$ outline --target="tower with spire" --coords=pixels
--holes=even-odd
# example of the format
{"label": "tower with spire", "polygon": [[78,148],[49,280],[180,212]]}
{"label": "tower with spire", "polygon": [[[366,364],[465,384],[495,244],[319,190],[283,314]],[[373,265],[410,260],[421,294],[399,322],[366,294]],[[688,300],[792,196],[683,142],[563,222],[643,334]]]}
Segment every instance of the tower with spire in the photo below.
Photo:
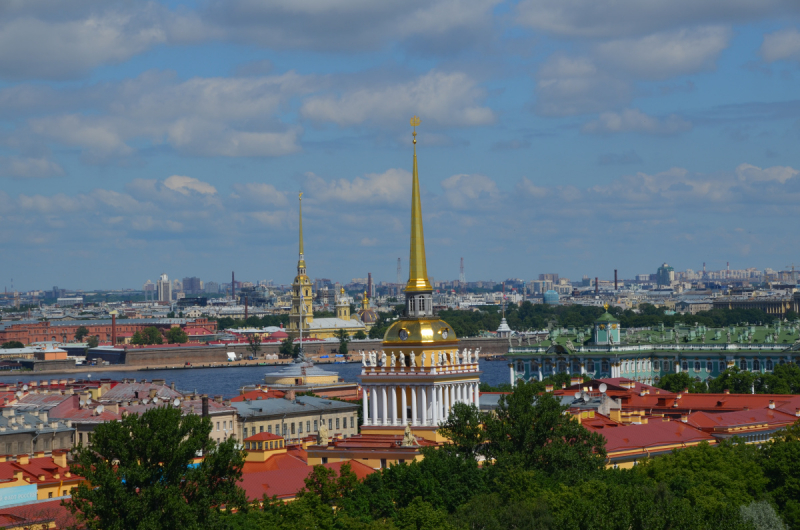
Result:
{"label": "tower with spire", "polygon": [[364,358],[361,378],[364,391],[362,403],[364,423],[361,433],[402,434],[408,424],[415,434],[430,440],[442,441],[437,429],[446,419],[454,403],[479,404],[479,380],[480,372],[476,352],[459,349],[459,342],[453,329],[448,323],[436,317],[433,310],[433,291],[427,272],[416,148],[416,127],[421,122],[416,116],[410,120],[413,130],[413,156],[409,269],[409,277],[405,290],[405,315],[389,327],[382,342],[383,351]]}
{"label": "tower with spire", "polygon": [[299,334],[301,327],[305,332],[313,321],[313,299],[312,284],[306,273],[306,265],[304,257],[304,249],[302,215],[302,191],[299,194],[299,257],[297,267],[297,274],[292,285],[292,304],[290,312],[290,318],[287,332],[290,336],[295,337]]}

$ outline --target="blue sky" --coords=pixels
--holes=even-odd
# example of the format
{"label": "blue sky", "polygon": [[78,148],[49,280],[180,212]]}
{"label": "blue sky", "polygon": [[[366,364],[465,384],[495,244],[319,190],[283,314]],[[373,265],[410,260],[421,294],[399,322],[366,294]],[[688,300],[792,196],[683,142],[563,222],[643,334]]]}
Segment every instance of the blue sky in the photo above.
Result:
{"label": "blue sky", "polygon": [[611,277],[616,267],[623,278],[654,270],[664,260],[680,269],[736,267],[783,268],[797,259],[800,182],[800,2],[784,0],[526,0],[507,2],[496,0],[215,0],[188,2],[8,0],[0,8],[0,241],[5,250],[0,279],[21,289],[60,287],[92,289],[136,286],[163,273],[225,282],[233,269],[241,279],[290,282],[296,262],[297,192],[303,189],[308,274],[345,281],[371,273],[379,280],[394,281],[397,256],[407,268],[411,154],[409,117],[420,115],[419,153],[429,272],[436,279],[457,279],[459,258],[464,256],[467,279],[535,278],[540,272]]}

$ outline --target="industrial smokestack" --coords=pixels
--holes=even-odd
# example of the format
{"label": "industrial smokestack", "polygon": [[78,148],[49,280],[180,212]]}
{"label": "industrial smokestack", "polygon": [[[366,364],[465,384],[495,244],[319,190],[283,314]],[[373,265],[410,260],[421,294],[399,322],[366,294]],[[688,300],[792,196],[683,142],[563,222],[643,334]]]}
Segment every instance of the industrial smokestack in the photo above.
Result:
{"label": "industrial smokestack", "polygon": [[114,347],[115,346],[117,342],[116,337],[116,312],[112,312],[112,331],[111,335],[112,347]]}
{"label": "industrial smokestack", "polygon": [[248,295],[245,295],[245,302],[244,319],[247,320],[248,316]]}
{"label": "industrial smokestack", "polygon": [[615,269],[614,272],[614,288],[616,292],[618,289],[618,278],[617,269]]}
{"label": "industrial smokestack", "polygon": [[599,294],[599,284],[598,277],[596,277],[595,280],[595,293],[596,295]]}
{"label": "industrial smokestack", "polygon": [[368,277],[367,292],[369,297],[372,298],[374,297],[373,288],[372,276],[371,273],[368,273]]}
{"label": "industrial smokestack", "polygon": [[235,273],[236,272],[232,271],[232,276],[231,289],[232,297],[234,300],[234,302],[236,298],[235,295]]}

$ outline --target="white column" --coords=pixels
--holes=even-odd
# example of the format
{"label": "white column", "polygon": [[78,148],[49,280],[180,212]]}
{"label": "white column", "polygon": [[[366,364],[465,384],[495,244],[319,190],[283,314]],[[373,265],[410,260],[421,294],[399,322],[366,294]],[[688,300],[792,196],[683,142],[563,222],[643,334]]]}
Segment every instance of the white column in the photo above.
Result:
{"label": "white column", "polygon": [[406,393],[408,388],[405,385],[400,387],[401,397],[401,412],[402,424],[403,426],[407,425],[408,421],[407,416],[407,397]]}
{"label": "white column", "polygon": [[515,386],[515,373],[513,363],[509,363],[508,366],[509,368],[510,384],[512,387]]}
{"label": "white column", "polygon": [[464,396],[466,404],[470,404],[474,402],[473,395],[473,386],[471,383],[467,383],[466,385],[465,383],[465,396]]}
{"label": "white column", "polygon": [[377,387],[371,385],[370,389],[371,397],[371,406],[372,408],[371,421],[370,425],[378,425],[378,392]]}
{"label": "white column", "polygon": [[389,409],[390,407],[390,415],[391,425],[397,425],[397,393],[395,385],[391,386]]}
{"label": "white column", "polygon": [[412,421],[412,425],[418,425],[418,421],[417,406],[418,402],[417,397],[418,387],[413,387],[412,385],[411,390],[411,403]]}
{"label": "white column", "polygon": [[479,387],[479,383],[474,383],[474,403],[477,408],[480,408]]}
{"label": "white column", "polygon": [[439,407],[439,388],[434,385],[431,389],[430,404],[431,402],[431,421],[433,425],[437,425],[440,414],[438,409]]}
{"label": "white column", "polygon": [[451,404],[451,395],[452,385],[448,384],[443,387],[444,398],[443,401],[442,421],[446,420],[449,414],[450,409],[452,405]]}
{"label": "white column", "polygon": [[387,396],[387,390],[386,386],[381,386],[381,396],[382,406],[381,425],[388,425],[387,404],[388,401]]}
{"label": "white column", "polygon": [[425,386],[419,386],[420,394],[421,400],[420,398],[421,412],[421,425],[427,425],[428,396]]}
{"label": "white column", "polygon": [[368,414],[369,410],[368,401],[369,403],[368,395],[368,391],[367,387],[362,387],[362,401],[363,411],[362,409],[363,423],[365,425],[369,425],[369,418]]}

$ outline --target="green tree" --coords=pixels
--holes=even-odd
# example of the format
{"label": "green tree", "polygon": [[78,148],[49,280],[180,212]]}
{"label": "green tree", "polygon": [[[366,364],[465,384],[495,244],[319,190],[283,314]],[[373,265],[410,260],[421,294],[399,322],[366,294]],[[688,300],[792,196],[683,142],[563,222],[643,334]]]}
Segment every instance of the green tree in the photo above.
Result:
{"label": "green tree", "polygon": [[438,432],[452,443],[458,452],[467,456],[478,454],[480,448],[486,441],[483,425],[486,421],[491,421],[489,415],[483,413],[473,404],[456,403],[452,408],[445,422],[439,427]]}
{"label": "green tree", "polygon": [[[182,415],[180,408],[158,407],[147,411],[140,416],[131,414],[121,420],[100,424],[96,427],[91,448],[80,445],[72,451],[71,473],[85,477],[87,481],[73,490],[71,500],[64,503],[86,528],[104,530],[210,528],[218,527],[224,512],[247,507],[245,494],[237,484],[244,461],[243,454],[236,448],[237,442],[233,437],[220,444],[209,438],[212,428],[210,419],[192,415]],[[192,467],[193,459],[199,452],[205,456],[199,465]]]}
{"label": "green tree", "polygon": [[800,462],[800,422],[795,422],[794,424],[780,431],[773,436],[773,441],[763,446],[761,465],[764,475],[768,481],[768,488],[771,497],[787,525],[792,529],[800,528],[800,466],[796,463]]}
{"label": "green tree", "polygon": [[333,506],[339,502],[341,498],[352,492],[358,483],[358,480],[350,465],[351,464],[345,463],[340,468],[338,476],[336,470],[322,465],[317,465],[313,467],[312,471],[304,480],[305,488],[297,495],[300,497],[310,494],[316,495],[322,502]]}
{"label": "green tree", "polygon": [[22,342],[18,341],[8,341],[4,343],[1,345],[2,349],[13,349],[24,348],[25,346]]}
{"label": "green tree", "polygon": [[334,337],[339,340],[338,353],[344,355],[348,354],[348,345],[350,338],[346,330],[341,328],[336,331]]}
{"label": "green tree", "polygon": [[298,356],[299,350],[299,345],[296,345],[291,337],[286,337],[281,343],[279,349],[280,355],[288,356],[294,358]]}
{"label": "green tree", "polygon": [[86,337],[89,333],[89,331],[87,327],[83,326],[79,326],[76,331],[74,337],[75,335],[75,340],[78,342],[82,342],[85,336]]}
{"label": "green tree", "polygon": [[380,323],[376,323],[369,331],[369,339],[383,339],[387,330],[388,330],[388,326],[386,326]]}
{"label": "green tree", "polygon": [[179,327],[172,327],[167,331],[166,336],[168,343],[172,344],[177,343],[187,343],[189,338],[187,333]]}
{"label": "green tree", "polygon": [[260,333],[252,333],[247,336],[248,345],[247,348],[253,357],[257,357],[259,352],[262,341]]}
{"label": "green tree", "polygon": [[167,313],[167,318],[175,318],[175,312],[173,311],[171,311]]}
{"label": "green tree", "polygon": [[487,458],[494,459],[501,465],[541,471],[551,476],[560,477],[568,475],[575,479],[585,478],[602,469],[605,463],[605,440],[600,434],[588,431],[572,415],[565,413],[567,407],[562,405],[558,398],[548,393],[538,394],[538,385],[520,382],[512,394],[501,397],[494,415],[488,417],[485,426],[488,443],[484,444],[483,452]]}
{"label": "green tree", "polygon": [[680,393],[687,389],[692,393],[702,393],[706,392],[706,386],[704,382],[699,382],[697,381],[687,373],[683,372],[677,373],[670,373],[662,377],[655,386],[673,393]]}
{"label": "green tree", "polygon": [[359,330],[354,334],[353,338],[357,340],[363,340],[367,338],[367,334],[362,330]]}
{"label": "green tree", "polygon": [[709,392],[714,393],[721,393],[727,390],[735,394],[750,394],[754,387],[757,375],[751,372],[741,370],[735,366],[725,370],[717,377],[709,380]]}
{"label": "green tree", "polygon": [[87,347],[90,348],[94,348],[98,347],[99,343],[99,337],[96,335],[92,335],[87,338]]}
{"label": "green tree", "polygon": [[145,340],[144,335],[139,330],[135,331],[132,337],[131,342],[132,345],[143,345],[145,344]]}
{"label": "green tree", "polygon": [[142,331],[143,343],[147,345],[157,345],[163,343],[163,339],[162,335],[160,331],[157,327],[152,326],[144,328]]}

